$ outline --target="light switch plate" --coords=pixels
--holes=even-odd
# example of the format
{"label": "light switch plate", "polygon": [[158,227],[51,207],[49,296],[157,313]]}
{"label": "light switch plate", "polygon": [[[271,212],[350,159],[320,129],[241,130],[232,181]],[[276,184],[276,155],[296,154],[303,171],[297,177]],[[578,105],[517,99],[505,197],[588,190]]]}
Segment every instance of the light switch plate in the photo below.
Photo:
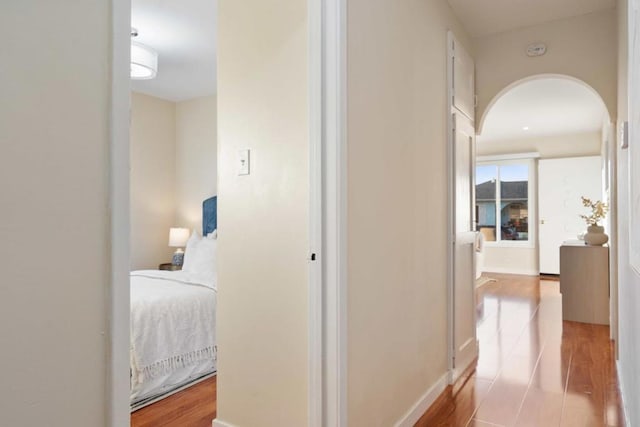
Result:
{"label": "light switch plate", "polygon": [[238,155],[238,175],[241,176],[250,174],[250,149],[242,149],[244,150],[239,150]]}

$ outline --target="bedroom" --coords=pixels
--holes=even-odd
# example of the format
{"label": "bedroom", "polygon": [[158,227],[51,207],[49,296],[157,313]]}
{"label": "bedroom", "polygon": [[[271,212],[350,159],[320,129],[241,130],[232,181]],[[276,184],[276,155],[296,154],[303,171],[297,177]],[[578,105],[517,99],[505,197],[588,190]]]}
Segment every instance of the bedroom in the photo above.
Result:
{"label": "bedroom", "polygon": [[[180,390],[201,382],[206,388],[209,409],[215,408],[215,316],[216,296],[215,251],[217,175],[216,64],[215,28],[217,3],[213,0],[192,0],[181,2],[134,0],[132,4],[132,58],[130,152],[131,276],[131,388],[132,426],[162,417],[158,409],[167,397]],[[207,214],[203,214],[203,204],[206,200]]]}

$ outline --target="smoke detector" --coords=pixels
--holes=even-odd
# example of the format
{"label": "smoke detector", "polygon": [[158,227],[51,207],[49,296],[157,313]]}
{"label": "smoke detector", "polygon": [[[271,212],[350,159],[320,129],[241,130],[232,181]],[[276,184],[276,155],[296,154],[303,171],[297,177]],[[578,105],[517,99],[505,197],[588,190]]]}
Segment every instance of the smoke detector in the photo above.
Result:
{"label": "smoke detector", "polygon": [[546,53],[547,47],[544,43],[536,43],[529,45],[526,50],[526,52],[527,56],[532,57],[536,57],[544,55]]}

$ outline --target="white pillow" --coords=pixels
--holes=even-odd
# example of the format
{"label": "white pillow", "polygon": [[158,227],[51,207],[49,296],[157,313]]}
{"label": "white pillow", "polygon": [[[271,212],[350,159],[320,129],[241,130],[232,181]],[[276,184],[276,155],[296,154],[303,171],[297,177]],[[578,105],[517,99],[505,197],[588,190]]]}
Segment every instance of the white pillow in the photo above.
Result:
{"label": "white pillow", "polygon": [[215,283],[216,273],[217,240],[210,238],[202,238],[195,230],[187,243],[182,271],[191,274],[208,282]]}
{"label": "white pillow", "polygon": [[202,238],[197,230],[193,229],[192,233],[190,237],[187,242],[185,249],[185,254],[183,259],[183,263],[182,270],[187,271],[191,269],[191,265],[197,251],[197,248]]}

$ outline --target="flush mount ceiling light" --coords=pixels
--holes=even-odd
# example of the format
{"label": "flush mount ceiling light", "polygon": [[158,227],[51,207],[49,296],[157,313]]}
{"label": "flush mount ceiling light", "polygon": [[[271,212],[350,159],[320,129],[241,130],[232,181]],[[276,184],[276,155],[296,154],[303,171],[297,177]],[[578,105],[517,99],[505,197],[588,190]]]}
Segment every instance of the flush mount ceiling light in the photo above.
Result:
{"label": "flush mount ceiling light", "polygon": [[132,28],[131,33],[132,41],[131,42],[131,52],[130,75],[132,80],[146,80],[156,78],[158,67],[158,55],[156,51],[143,44],[133,40],[138,34],[136,29]]}

